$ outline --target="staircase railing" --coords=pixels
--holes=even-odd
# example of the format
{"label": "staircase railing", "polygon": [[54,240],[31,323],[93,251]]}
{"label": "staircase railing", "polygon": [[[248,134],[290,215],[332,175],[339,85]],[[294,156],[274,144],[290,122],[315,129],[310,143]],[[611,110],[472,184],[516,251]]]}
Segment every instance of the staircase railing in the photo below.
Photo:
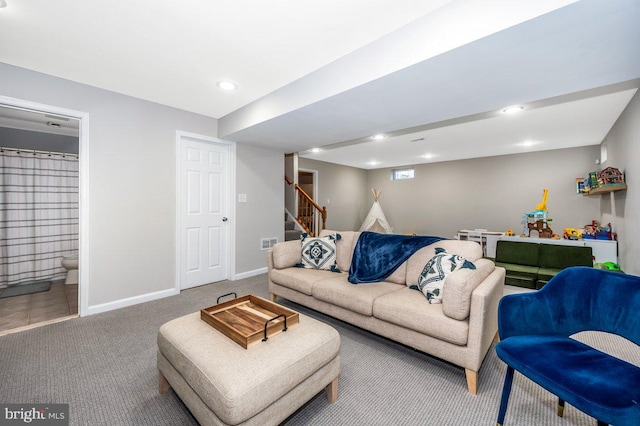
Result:
{"label": "staircase railing", "polygon": [[[298,202],[296,218],[301,227],[312,237],[317,235],[326,228],[327,211],[325,206],[320,207],[298,184],[293,184],[297,195]],[[285,176],[285,180],[290,186],[293,182],[289,177]]]}

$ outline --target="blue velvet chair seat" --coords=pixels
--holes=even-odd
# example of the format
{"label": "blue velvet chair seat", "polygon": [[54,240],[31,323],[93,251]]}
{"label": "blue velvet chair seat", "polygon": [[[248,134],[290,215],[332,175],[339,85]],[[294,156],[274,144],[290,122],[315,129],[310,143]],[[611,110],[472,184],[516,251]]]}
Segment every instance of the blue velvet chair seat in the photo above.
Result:
{"label": "blue velvet chair seat", "polygon": [[607,419],[625,417],[624,411],[630,410],[637,414],[640,400],[640,368],[624,361],[606,354],[571,338],[559,336],[514,336],[498,343],[496,349],[498,356],[507,364],[522,374],[576,408],[586,412],[597,419]]}

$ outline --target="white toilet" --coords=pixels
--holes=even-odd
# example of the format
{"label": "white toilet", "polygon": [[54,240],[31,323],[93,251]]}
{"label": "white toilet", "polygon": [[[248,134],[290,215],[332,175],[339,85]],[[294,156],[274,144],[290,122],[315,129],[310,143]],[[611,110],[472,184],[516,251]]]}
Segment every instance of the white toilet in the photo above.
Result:
{"label": "white toilet", "polygon": [[67,271],[66,277],[65,284],[78,284],[78,255],[73,256],[63,257],[61,264]]}

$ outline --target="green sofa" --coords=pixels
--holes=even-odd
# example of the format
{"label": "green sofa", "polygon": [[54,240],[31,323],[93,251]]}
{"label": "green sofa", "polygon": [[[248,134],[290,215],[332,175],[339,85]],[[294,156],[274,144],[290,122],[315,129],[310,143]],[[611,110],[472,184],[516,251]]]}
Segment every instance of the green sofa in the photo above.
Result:
{"label": "green sofa", "polygon": [[563,269],[573,266],[593,266],[593,257],[591,247],[550,244],[543,244],[524,242],[518,242],[499,240],[497,244],[495,264],[506,269],[505,284],[534,289],[540,289],[554,276]]}

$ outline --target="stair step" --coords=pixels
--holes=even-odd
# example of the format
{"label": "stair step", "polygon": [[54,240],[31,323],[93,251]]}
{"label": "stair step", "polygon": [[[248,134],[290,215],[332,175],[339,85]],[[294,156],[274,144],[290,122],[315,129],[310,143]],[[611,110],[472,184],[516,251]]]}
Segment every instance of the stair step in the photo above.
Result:
{"label": "stair step", "polygon": [[295,222],[291,221],[285,221],[285,230],[294,230],[295,228]]}
{"label": "stair step", "polygon": [[285,241],[299,240],[301,235],[301,231],[297,230],[293,229],[295,230],[285,230]]}

